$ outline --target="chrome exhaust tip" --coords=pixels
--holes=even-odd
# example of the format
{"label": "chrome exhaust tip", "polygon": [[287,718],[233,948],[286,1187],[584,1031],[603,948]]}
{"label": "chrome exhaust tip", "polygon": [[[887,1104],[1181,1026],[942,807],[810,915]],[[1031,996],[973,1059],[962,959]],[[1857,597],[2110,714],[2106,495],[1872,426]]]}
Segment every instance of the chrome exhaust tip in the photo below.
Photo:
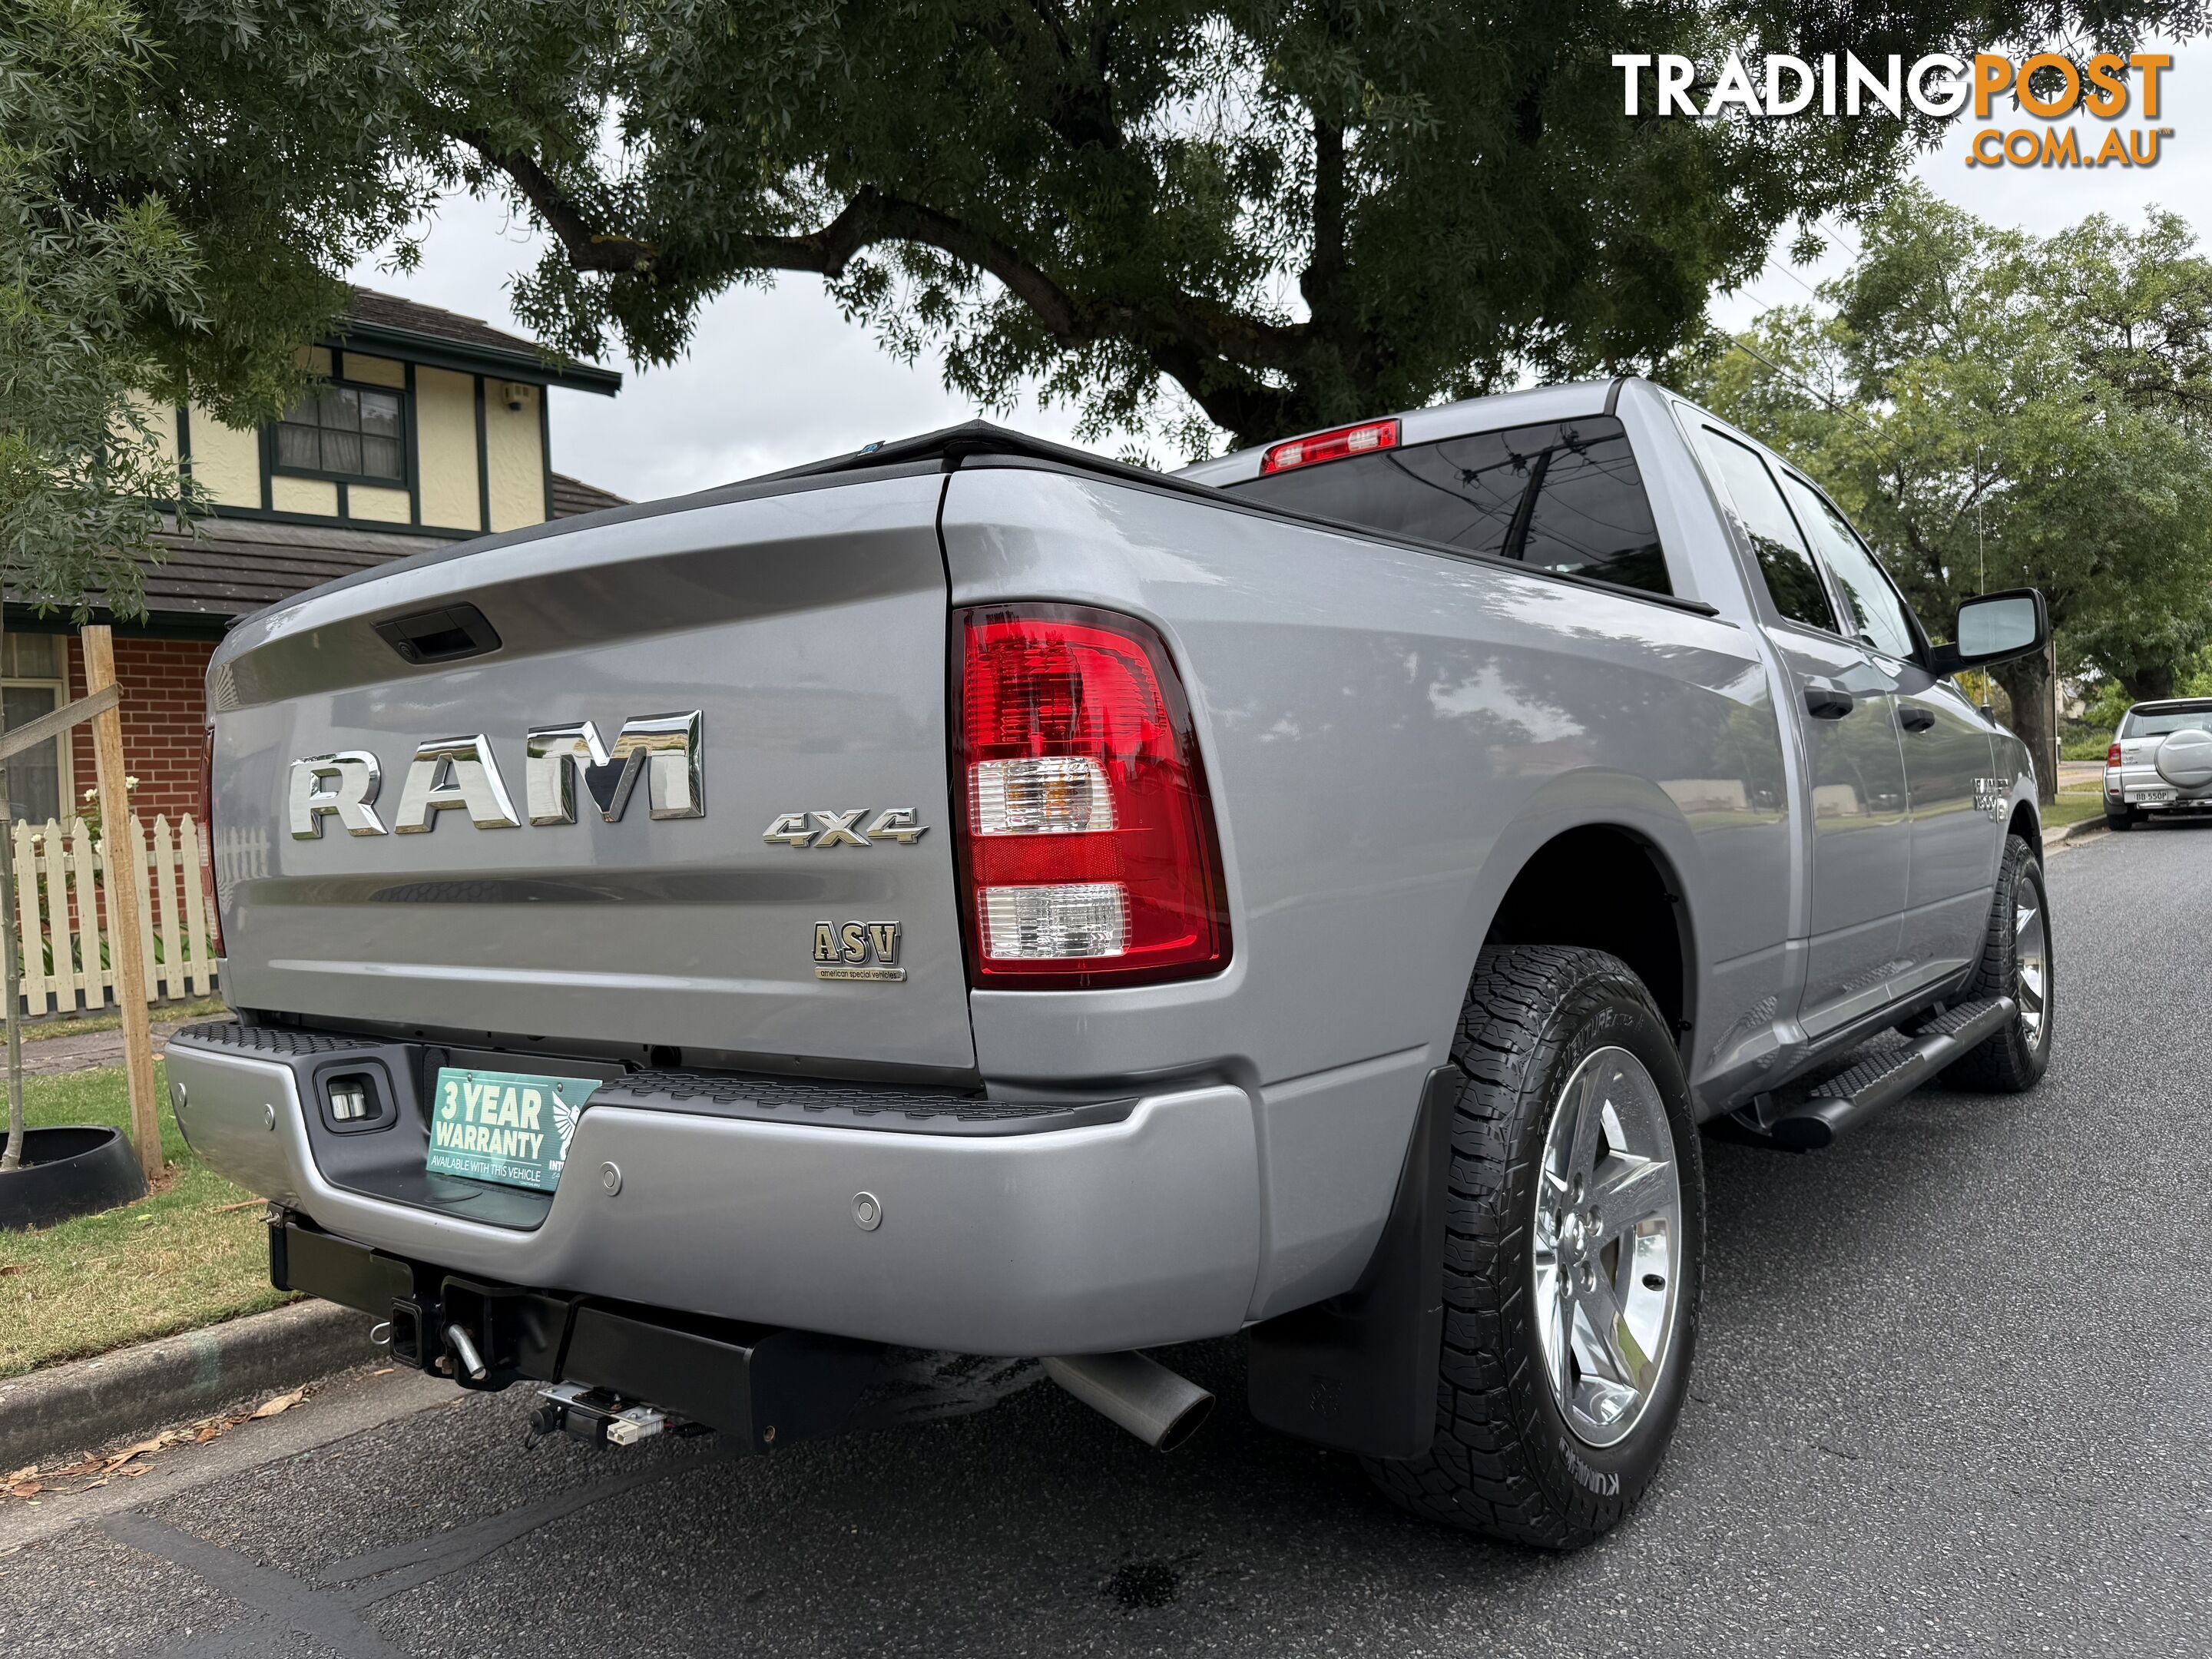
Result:
{"label": "chrome exhaust tip", "polygon": [[1042,1363],[1048,1376],[1062,1389],[1157,1450],[1172,1451],[1189,1438],[1209,1417],[1215,1398],[1209,1391],[1135,1351],[1112,1353],[1045,1358]]}

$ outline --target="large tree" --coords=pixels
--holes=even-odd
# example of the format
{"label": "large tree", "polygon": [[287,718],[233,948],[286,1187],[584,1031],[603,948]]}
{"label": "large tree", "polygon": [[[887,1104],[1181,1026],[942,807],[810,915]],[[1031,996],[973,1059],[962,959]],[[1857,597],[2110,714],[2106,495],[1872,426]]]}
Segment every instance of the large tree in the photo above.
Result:
{"label": "large tree", "polygon": [[647,364],[679,356],[701,303],[732,285],[809,273],[896,350],[940,350],[956,389],[1003,407],[1033,378],[1084,411],[1092,431],[1183,423],[1190,445],[1258,438],[1502,383],[1650,362],[1695,331],[1709,291],[1757,270],[1778,229],[1869,203],[1940,125],[1923,116],[1698,120],[1624,113],[1616,52],[1686,52],[1712,73],[1731,49],[1917,56],[2047,39],[2124,46],[2140,29],[2191,30],[2205,0],[137,0],[160,70],[109,155],[88,159],[81,187],[100,200],[160,192],[209,262],[208,329],[172,336],[167,348],[222,395],[276,399],[290,364],[278,347],[337,304],[329,279],[441,191],[462,186],[505,195],[550,233],[549,255],[518,289],[519,310],[556,346],[582,356],[617,344]]}
{"label": "large tree", "polygon": [[[1931,624],[1976,592],[2033,585],[2049,598],[2060,671],[2169,675],[2212,633],[2212,423],[2205,421],[2212,273],[2178,220],[2155,214],[2137,231],[2099,216],[2048,240],[1993,228],[1914,187],[1902,191],[1865,221],[1857,259],[1822,289],[1824,306],[1778,308],[1709,360],[1694,388],[1712,408],[1797,458],[1835,491]],[[2052,690],[2045,661],[2035,657],[1996,669],[2048,795],[2055,787]]]}
{"label": "large tree", "polygon": [[1625,114],[1616,52],[1689,52],[1711,72],[1731,49],[1917,56],[2064,33],[2118,40],[2138,21],[2192,25],[2195,5],[1928,0],[1838,7],[1826,1],[1522,0],[1479,8],[1449,0],[678,0],[650,15],[572,0],[514,11],[493,3],[440,46],[427,117],[473,153],[477,177],[511,191],[555,234],[555,247],[520,290],[524,311],[554,340],[586,353],[611,328],[644,361],[674,353],[703,297],[778,270],[819,274],[851,313],[901,349],[940,348],[957,389],[1001,404],[1030,376],[1082,404],[1094,429],[1146,423],[1164,377],[1212,424],[1247,441],[1500,384],[1647,362],[1695,329],[1710,289],[1756,270],[1781,227],[1866,204],[1940,125],[1924,118],[1691,120]]}
{"label": "large tree", "polygon": [[[157,198],[82,199],[84,160],[103,131],[127,127],[131,98],[153,62],[149,46],[124,11],[88,0],[25,0],[0,38],[0,591],[8,601],[87,617],[94,602],[125,617],[140,610],[137,555],[149,550],[161,503],[186,492],[154,444],[137,395],[167,378],[148,338],[191,330],[199,321],[190,250],[173,217]],[[13,841],[0,811],[0,989],[8,1046],[7,1142],[0,1172],[20,1166],[25,1145],[20,1064]],[[6,766],[0,762],[0,799],[6,797]]]}

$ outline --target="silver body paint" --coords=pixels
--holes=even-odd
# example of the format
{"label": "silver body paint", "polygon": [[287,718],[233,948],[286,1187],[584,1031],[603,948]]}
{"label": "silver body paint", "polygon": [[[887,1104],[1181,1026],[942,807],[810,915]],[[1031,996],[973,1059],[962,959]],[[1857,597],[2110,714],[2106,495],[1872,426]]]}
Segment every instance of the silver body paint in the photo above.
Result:
{"label": "silver body paint", "polygon": [[[1601,824],[1644,841],[1680,892],[1693,951],[1682,1048],[1702,1114],[1741,1104],[1892,1004],[1962,978],[1978,951],[2009,812],[2035,801],[2026,753],[1943,680],[1768,615],[1741,532],[1685,438],[1698,413],[1644,382],[1526,392],[1405,416],[1405,442],[1614,410],[1629,432],[1677,592],[1714,613],[1021,455],[746,487],[515,536],[320,590],[239,626],[216,658],[215,850],[234,1006],[321,1028],[623,1060],[678,1048],[685,1064],[811,1078],[963,1082],[993,1097],[1138,1101],[1120,1124],[982,1139],[587,1109],[572,1162],[620,1161],[620,1194],[570,1180],[535,1228],[500,1227],[348,1191],[317,1169],[293,1072],[208,1042],[172,1045],[170,1075],[190,1086],[187,1132],[220,1168],[352,1239],[513,1281],[927,1346],[1030,1353],[1103,1351],[1221,1334],[1348,1288],[1387,1216],[1425,1074],[1444,1060],[1474,958],[1514,877],[1559,834]],[[1234,956],[1212,979],[1112,991],[969,991],[961,951],[946,713],[951,610],[1015,599],[1078,602],[1144,617],[1168,642],[1192,708],[1224,855]],[[577,810],[597,735],[672,709],[699,710],[702,815]],[[500,651],[442,667],[403,665],[369,624],[465,597],[497,623]],[[896,921],[898,981],[817,980],[817,924]],[[1807,720],[1800,681],[1850,683],[1863,718]],[[460,775],[447,732],[482,733],[503,784]],[[1201,483],[1252,476],[1250,453],[1192,469]],[[402,807],[418,744],[448,747]],[[880,1194],[882,1225],[855,1229],[852,1195]],[[1996,814],[1976,805],[1982,777],[2012,780]],[[1897,708],[1930,710],[1933,727],[1900,740]],[[384,794],[363,796],[362,756],[381,763]]]}

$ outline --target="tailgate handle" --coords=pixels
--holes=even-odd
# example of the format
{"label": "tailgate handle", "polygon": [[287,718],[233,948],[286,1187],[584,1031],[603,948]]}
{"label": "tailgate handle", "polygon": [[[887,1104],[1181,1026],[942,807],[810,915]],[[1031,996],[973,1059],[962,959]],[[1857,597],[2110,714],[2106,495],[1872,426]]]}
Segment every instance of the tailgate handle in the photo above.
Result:
{"label": "tailgate handle", "polygon": [[410,665],[442,664],[496,651],[502,643],[499,635],[477,607],[469,604],[459,604],[376,622],[374,629]]}

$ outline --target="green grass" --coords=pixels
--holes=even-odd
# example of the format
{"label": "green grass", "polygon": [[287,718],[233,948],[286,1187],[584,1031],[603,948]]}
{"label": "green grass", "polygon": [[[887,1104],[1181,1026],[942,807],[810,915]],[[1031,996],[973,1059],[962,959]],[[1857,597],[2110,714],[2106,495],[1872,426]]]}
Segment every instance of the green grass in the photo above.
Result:
{"label": "green grass", "polygon": [[[269,1285],[265,1240],[258,1205],[225,1212],[253,1196],[215,1172],[187,1149],[170,1113],[157,1064],[164,1153],[169,1167],[152,1194],[131,1206],[29,1232],[0,1231],[0,1377],[264,1309],[288,1298]],[[32,1127],[79,1123],[127,1127],[129,1110],[123,1068],[111,1067],[25,1081],[27,1117]]]}
{"label": "green grass", "polygon": [[2054,802],[2042,810],[2042,824],[2045,830],[2058,829],[2085,820],[2102,817],[2102,795],[2100,788],[2086,791],[2061,791]]}
{"label": "green grass", "polygon": [[[21,1039],[27,1042],[120,1030],[120,1012],[112,1011],[100,1014],[82,1016],[56,1016],[26,1024],[21,1027]],[[155,1022],[207,1019],[225,1017],[230,1011],[219,998],[210,998],[186,1002],[152,1005],[149,1014]]]}

